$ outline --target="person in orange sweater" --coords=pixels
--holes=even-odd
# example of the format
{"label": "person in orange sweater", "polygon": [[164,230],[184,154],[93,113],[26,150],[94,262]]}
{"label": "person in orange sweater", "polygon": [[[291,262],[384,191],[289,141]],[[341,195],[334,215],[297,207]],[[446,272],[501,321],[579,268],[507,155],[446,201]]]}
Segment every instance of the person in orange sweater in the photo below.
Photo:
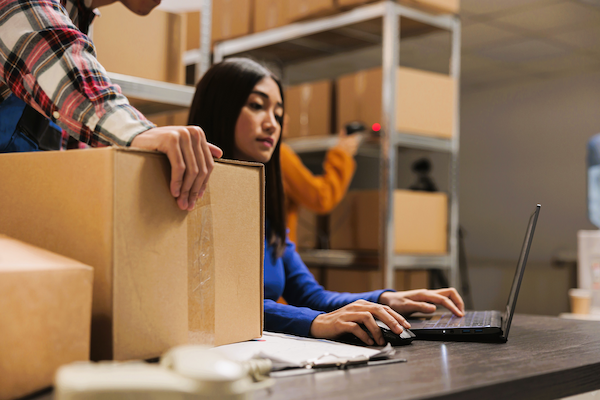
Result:
{"label": "person in orange sweater", "polygon": [[288,234],[290,241],[297,243],[297,232],[299,207],[302,206],[318,214],[325,214],[333,210],[343,198],[353,177],[356,167],[354,158],[362,138],[358,135],[346,135],[345,130],[341,130],[338,143],[327,152],[323,166],[323,174],[316,176],[304,165],[298,155],[285,143],[281,143],[280,159],[286,206]]}

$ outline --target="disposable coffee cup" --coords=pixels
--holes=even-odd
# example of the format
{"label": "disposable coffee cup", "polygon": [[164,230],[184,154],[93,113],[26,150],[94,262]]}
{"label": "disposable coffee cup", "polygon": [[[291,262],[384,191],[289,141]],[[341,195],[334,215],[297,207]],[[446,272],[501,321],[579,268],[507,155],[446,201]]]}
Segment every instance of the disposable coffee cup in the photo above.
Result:
{"label": "disposable coffee cup", "polygon": [[586,289],[573,288],[568,291],[570,301],[571,309],[572,314],[589,314],[590,310],[591,302],[591,291]]}

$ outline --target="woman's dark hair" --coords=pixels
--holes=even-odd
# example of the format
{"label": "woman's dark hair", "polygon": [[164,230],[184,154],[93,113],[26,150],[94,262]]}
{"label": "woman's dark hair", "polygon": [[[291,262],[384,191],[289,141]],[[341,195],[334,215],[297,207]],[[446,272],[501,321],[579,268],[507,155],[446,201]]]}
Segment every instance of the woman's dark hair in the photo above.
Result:
{"label": "woman's dark hair", "polygon": [[[235,127],[241,111],[256,84],[265,78],[269,77],[276,81],[283,101],[283,93],[282,86],[278,78],[266,68],[254,61],[246,58],[231,58],[213,66],[209,69],[198,83],[190,111],[188,120],[188,124],[200,126],[204,130],[208,142],[216,145],[222,149],[224,158],[233,158],[235,145]],[[266,178],[266,217],[269,222],[267,232],[268,243],[273,246],[275,256],[280,258],[285,247],[286,228],[283,187],[281,175],[280,160],[280,139],[273,152],[271,159],[265,164]],[[277,119],[283,130],[283,120]]]}

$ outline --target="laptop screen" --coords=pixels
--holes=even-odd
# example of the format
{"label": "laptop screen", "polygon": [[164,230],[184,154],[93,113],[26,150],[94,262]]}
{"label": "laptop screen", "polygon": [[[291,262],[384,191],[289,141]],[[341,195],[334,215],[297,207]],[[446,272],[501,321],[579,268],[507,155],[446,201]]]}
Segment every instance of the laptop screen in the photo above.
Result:
{"label": "laptop screen", "polygon": [[504,338],[507,338],[509,331],[512,319],[516,306],[517,298],[524,272],[536,225],[537,220],[541,206],[540,204],[537,204],[535,210],[531,215],[522,247],[518,263],[512,285],[505,312],[502,318]]}

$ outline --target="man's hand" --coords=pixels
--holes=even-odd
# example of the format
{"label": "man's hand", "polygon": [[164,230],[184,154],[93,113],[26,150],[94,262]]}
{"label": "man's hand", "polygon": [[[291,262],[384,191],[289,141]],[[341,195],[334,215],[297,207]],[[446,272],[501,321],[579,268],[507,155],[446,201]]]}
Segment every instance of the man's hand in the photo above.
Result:
{"label": "man's hand", "polygon": [[379,299],[380,303],[387,305],[396,311],[405,315],[415,312],[431,313],[436,310],[435,304],[439,304],[445,307],[458,317],[464,316],[464,303],[457,291],[453,288],[447,288],[443,289],[431,290],[423,289],[399,292],[386,292],[382,293]]}
{"label": "man's hand", "polygon": [[151,150],[155,150],[166,154],[171,164],[171,176],[170,191],[177,200],[178,205],[181,209],[191,211],[194,207],[197,199],[201,198],[205,191],[207,183],[214,166],[213,157],[222,157],[222,150],[207,142],[203,130],[197,126],[169,126],[167,127],[159,127],[148,130],[136,136],[132,142],[130,147]]}
{"label": "man's hand", "polygon": [[320,338],[335,338],[346,332],[352,333],[368,345],[374,345],[373,341],[369,336],[358,324],[363,324],[371,333],[377,344],[381,345],[385,345],[385,340],[378,325],[375,323],[375,317],[383,322],[395,333],[399,335],[403,330],[403,328],[410,328],[410,324],[399,314],[387,306],[362,300],[358,300],[330,313],[318,315],[313,321],[310,328],[310,332],[313,337]]}

